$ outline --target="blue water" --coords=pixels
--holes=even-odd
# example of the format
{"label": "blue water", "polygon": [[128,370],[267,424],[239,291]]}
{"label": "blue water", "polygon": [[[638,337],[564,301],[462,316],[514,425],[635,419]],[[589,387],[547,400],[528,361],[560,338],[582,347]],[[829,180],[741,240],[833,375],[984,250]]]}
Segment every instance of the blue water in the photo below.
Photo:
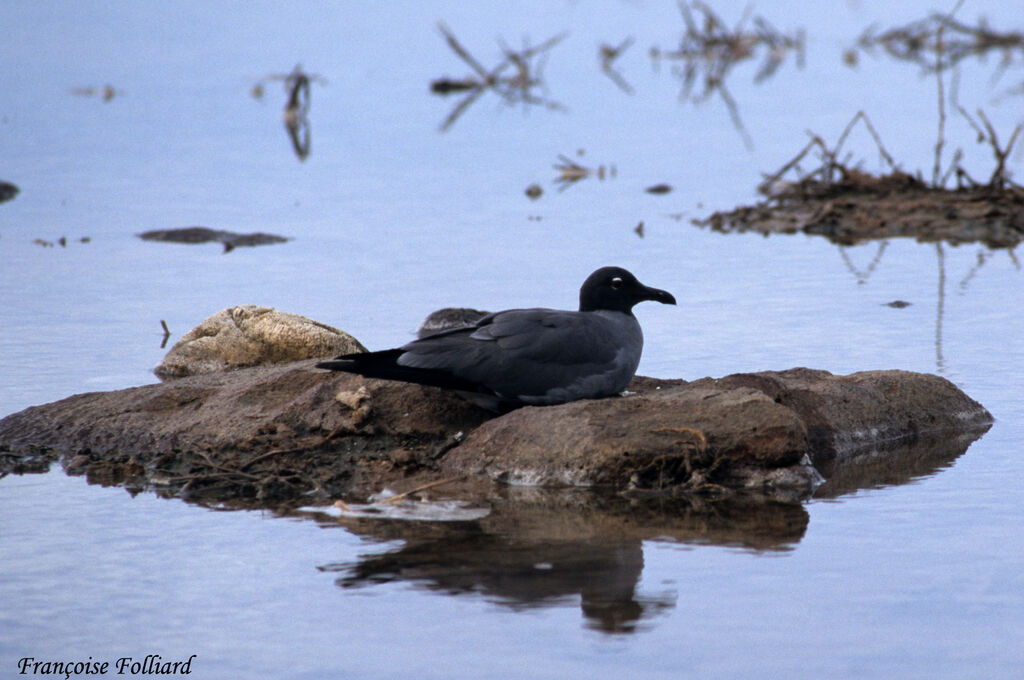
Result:
{"label": "blue water", "polygon": [[[165,320],[176,339],[208,315],[231,305],[254,303],[299,313],[347,330],[373,349],[406,341],[426,313],[444,305],[573,307],[581,280],[598,265],[617,263],[678,297],[679,307],[639,306],[646,341],[641,374],[687,379],[806,365],[839,373],[891,368],[940,373],[993,411],[997,424],[963,456],[907,484],[869,489],[804,505],[806,528],[772,549],[652,536],[620,549],[625,566],[639,570],[635,597],[649,605],[631,633],[603,633],[570,588],[517,604],[496,588],[453,593],[416,578],[342,589],[343,567],[401,550],[404,543],[270,512],[220,512],[88,483],[60,472],[0,479],[0,677],[15,676],[17,659],[185,658],[194,653],[193,677],[682,677],[1017,678],[1024,655],[1024,548],[1020,446],[1024,439],[1022,273],[1017,252],[896,240],[876,244],[840,249],[819,237],[726,235],[695,228],[689,220],[756,200],[755,185],[804,146],[808,129],[833,142],[856,111],[864,110],[903,169],[930,174],[936,131],[935,81],[911,65],[864,55],[853,70],[841,58],[867,25],[896,26],[924,16],[908,2],[777,3],[752,9],[785,32],[804,27],[808,42],[803,69],[789,57],[767,83],[751,84],[761,58],[738,65],[727,81],[754,146],[748,151],[721,101],[683,102],[669,64],[653,67],[648,50],[675,47],[683,26],[674,3],[412,3],[210,6],[205,3],[8,4],[2,11],[12,36],[1,43],[0,178],[22,188],[0,210],[0,416],[80,392],[152,383]],[[443,20],[486,68],[500,59],[499,37],[514,49],[569,31],[544,64],[545,91],[565,112],[510,105],[484,94],[445,134],[437,130],[457,100],[429,94],[430,80],[472,73],[447,47],[436,25]],[[960,67],[958,98],[968,111],[983,107],[1004,141],[1020,119],[1019,62],[993,82],[998,56]],[[304,162],[293,154],[282,120],[285,96],[280,81],[265,80],[262,100],[248,95],[253,84],[299,64],[312,75],[311,152]],[[284,245],[237,249],[144,242],[137,232],[191,226],[288,236]],[[962,147],[972,175],[987,177],[992,157],[961,118],[949,115],[948,148]],[[1007,3],[966,2],[958,17],[970,22],[982,14],[998,29],[1021,30],[1019,12]],[[616,172],[557,191],[558,155]],[[615,64],[637,93],[628,96],[599,70],[598,46],[636,40]],[[869,170],[882,169],[868,134],[854,133],[848,150]],[[116,91],[109,103],[71,91],[110,83]],[[674,191],[658,197],[642,190],[663,181]],[[545,190],[535,203],[522,193],[533,182]],[[721,7],[726,23],[739,21],[740,7]],[[1019,177],[1024,155],[1018,148],[1008,165]]]}

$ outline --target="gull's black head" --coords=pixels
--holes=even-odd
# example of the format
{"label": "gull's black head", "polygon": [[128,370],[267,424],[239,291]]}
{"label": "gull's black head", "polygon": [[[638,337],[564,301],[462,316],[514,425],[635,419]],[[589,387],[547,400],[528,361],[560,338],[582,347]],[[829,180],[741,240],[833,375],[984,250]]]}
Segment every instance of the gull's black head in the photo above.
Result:
{"label": "gull's black head", "polygon": [[630,313],[633,306],[639,302],[647,300],[657,301],[666,304],[676,304],[675,298],[666,291],[648,287],[640,283],[632,273],[619,267],[604,267],[592,273],[583,284],[580,291],[580,311],[610,310]]}

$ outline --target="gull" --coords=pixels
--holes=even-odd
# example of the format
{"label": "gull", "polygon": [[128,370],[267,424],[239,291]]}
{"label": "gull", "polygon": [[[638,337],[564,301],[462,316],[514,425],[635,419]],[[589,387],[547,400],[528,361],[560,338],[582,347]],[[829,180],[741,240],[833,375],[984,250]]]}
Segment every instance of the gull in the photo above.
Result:
{"label": "gull", "polygon": [[474,323],[423,337],[395,349],[343,355],[317,364],[319,368],[352,373],[368,377],[428,385],[451,390],[491,411],[504,412],[526,405],[541,406],[614,396],[623,392],[635,374],[642,353],[643,339],[641,328],[631,309],[639,302],[650,300],[675,305],[677,300],[668,292],[641,284],[634,275],[621,267],[603,267],[593,272],[581,285],[578,311],[535,308],[506,310],[489,314]]}

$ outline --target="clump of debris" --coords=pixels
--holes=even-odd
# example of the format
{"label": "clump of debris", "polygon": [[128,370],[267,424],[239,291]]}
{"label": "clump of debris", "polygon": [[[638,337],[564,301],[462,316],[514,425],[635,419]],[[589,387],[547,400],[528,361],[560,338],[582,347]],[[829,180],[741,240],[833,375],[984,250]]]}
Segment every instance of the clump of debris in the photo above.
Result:
{"label": "clump of debris", "polygon": [[[823,235],[839,245],[851,245],[867,240],[909,236],[921,241],[959,243],[980,242],[991,248],[1013,248],[1024,239],[1024,186],[1011,181],[1006,162],[1024,126],[1018,123],[1004,144],[981,108],[973,116],[952,96],[948,105],[943,73],[967,57],[982,56],[993,50],[1003,51],[1002,69],[1011,63],[1024,46],[1024,36],[1018,33],[995,33],[983,23],[974,28],[953,19],[964,0],[960,0],[948,15],[934,14],[923,20],[879,34],[871,28],[860,39],[861,50],[881,46],[892,56],[919,64],[937,79],[938,129],[930,181],[899,169],[868,117],[862,110],[852,118],[832,148],[816,133],[794,158],[766,177],[757,189],[767,199],[753,206],[743,206],[693,222],[720,231],[753,231],[766,234],[799,232]],[[989,146],[996,164],[988,180],[975,180],[962,165],[962,149],[946,154],[947,106],[955,109],[975,131],[979,143]],[[859,122],[872,135],[887,173],[878,175],[869,174],[840,156],[843,144]],[[818,164],[807,172],[800,165],[817,151]],[[855,63],[857,58],[848,56],[847,63]]]}
{"label": "clump of debris", "polygon": [[[754,206],[743,206],[693,221],[697,225],[724,232],[803,233],[823,235],[839,245],[850,245],[873,239],[912,237],[925,242],[945,241],[953,244],[980,242],[991,248],[1012,248],[1024,239],[1024,187],[1009,180],[1005,162],[1022,128],[1018,125],[1005,146],[1001,145],[987,118],[979,111],[982,125],[974,124],[980,140],[990,145],[998,162],[988,181],[973,180],[959,164],[959,154],[947,172],[929,182],[900,170],[886,151],[866,114],[858,111],[832,149],[817,134],[792,160],[764,179],[757,189],[767,198]],[[838,159],[847,136],[858,122],[868,127],[890,172],[879,175],[869,174]],[[801,169],[800,163],[817,150],[821,162],[808,172]],[[955,177],[954,187],[945,186]]]}

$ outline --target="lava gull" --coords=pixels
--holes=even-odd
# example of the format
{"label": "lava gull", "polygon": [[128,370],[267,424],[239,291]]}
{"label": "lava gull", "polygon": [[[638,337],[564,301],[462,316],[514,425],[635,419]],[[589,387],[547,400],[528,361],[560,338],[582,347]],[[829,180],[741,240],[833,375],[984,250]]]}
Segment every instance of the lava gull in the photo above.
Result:
{"label": "lava gull", "polygon": [[502,412],[525,405],[548,405],[617,395],[625,389],[633,377],[641,357],[643,338],[641,328],[631,310],[636,303],[647,300],[676,305],[675,298],[668,292],[643,285],[627,270],[617,267],[604,267],[593,272],[581,286],[579,312],[538,308],[508,310],[489,314],[472,324],[419,338],[401,347],[377,352],[348,354],[317,364],[319,368],[348,372],[370,377],[410,382],[453,390],[486,409]]}

